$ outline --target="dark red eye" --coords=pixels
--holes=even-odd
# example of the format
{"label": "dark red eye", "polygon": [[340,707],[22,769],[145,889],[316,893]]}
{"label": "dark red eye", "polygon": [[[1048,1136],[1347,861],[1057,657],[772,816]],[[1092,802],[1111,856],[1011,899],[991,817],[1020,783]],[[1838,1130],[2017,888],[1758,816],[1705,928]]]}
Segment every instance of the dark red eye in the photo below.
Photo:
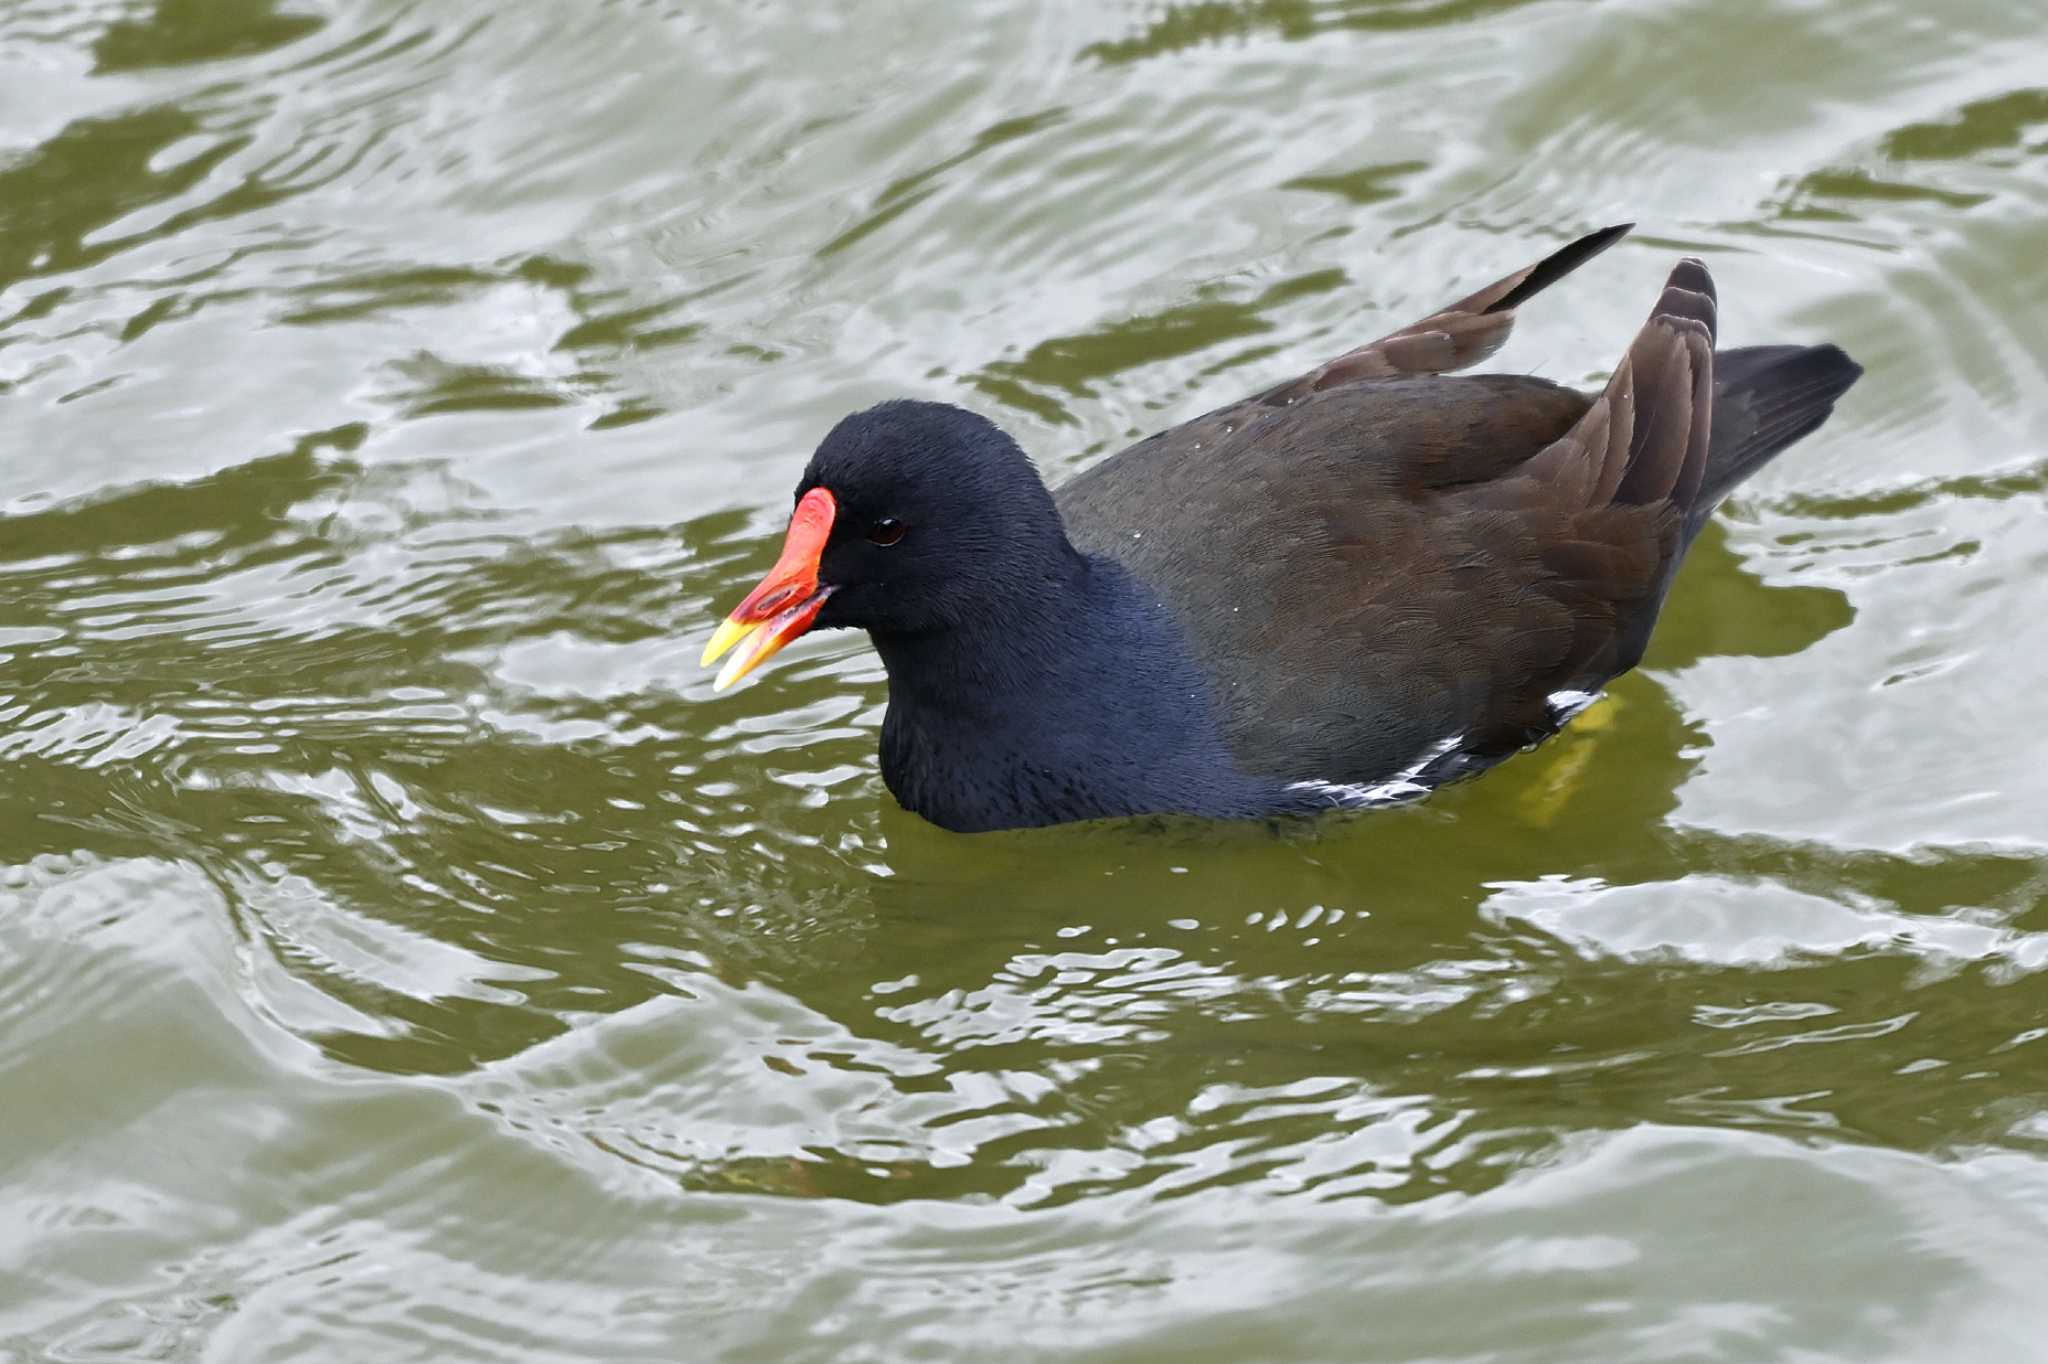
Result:
{"label": "dark red eye", "polygon": [[902,539],[907,528],[896,518],[885,517],[874,522],[868,529],[867,538],[874,543],[881,546],[894,545]]}

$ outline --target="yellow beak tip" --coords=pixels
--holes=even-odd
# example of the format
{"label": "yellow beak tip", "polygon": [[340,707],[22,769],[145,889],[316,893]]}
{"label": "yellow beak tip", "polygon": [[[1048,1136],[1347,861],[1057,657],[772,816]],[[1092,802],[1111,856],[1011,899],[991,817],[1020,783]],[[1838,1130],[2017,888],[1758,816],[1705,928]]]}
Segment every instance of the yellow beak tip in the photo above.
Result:
{"label": "yellow beak tip", "polygon": [[742,640],[759,628],[759,623],[741,623],[728,619],[723,621],[707,644],[700,659],[700,667],[709,667]]}
{"label": "yellow beak tip", "polygon": [[748,673],[774,649],[765,653],[750,648],[730,658],[712,683],[714,692],[722,692],[733,685]]}

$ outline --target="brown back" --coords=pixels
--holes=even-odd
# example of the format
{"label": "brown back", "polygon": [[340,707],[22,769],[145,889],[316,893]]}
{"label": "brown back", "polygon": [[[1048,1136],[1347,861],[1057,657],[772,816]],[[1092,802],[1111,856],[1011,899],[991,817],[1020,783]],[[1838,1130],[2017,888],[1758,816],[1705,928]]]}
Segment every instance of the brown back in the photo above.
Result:
{"label": "brown back", "polygon": [[1232,748],[1248,770],[1278,778],[1374,783],[1427,764],[1426,781],[1487,764],[1551,732],[1561,720],[1558,693],[1592,691],[1637,661],[1682,547],[1686,514],[1699,492],[1711,430],[1714,303],[1704,267],[1684,261],[1603,393],[1594,398],[1529,376],[1444,376],[1491,353],[1505,337],[1514,306],[1612,242],[1625,228],[1592,235],[1432,316],[1296,379],[1142,442],[1086,471],[1056,494],[1076,545],[1120,560],[1157,591],[1183,624],[1214,686]]}

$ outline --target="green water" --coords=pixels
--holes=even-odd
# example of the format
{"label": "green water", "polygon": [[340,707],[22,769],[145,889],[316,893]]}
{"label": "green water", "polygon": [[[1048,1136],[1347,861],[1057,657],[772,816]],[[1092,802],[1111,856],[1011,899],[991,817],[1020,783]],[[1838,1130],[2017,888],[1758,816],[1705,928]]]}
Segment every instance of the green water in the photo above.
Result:
{"label": "green water", "polygon": [[[1358,0],[1159,4],[195,0],[0,0],[0,1360],[2018,1361],[2048,1348],[2048,44],[2039,0]],[[1499,366],[1597,383],[1682,250],[1712,263],[1728,343],[1836,339],[1870,369],[1831,424],[1748,487],[1691,556],[1646,664],[1556,743],[1418,808],[1291,834],[1179,826],[958,839],[896,811],[875,774],[881,670],[856,638],[806,640],[745,688],[714,698],[695,659],[712,621],[771,563],[797,471],[837,415],[891,393],[962,401],[1001,420],[1059,477],[1143,433],[1297,372],[1606,222],[1634,218],[1638,234],[1527,311]]]}

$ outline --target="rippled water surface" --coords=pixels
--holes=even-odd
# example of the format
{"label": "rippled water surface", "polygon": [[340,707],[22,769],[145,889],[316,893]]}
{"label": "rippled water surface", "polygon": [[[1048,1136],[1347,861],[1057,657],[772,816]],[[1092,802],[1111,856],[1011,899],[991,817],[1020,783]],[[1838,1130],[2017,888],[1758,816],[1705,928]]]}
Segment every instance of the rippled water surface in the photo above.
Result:
{"label": "rippled water surface", "polygon": [[[2048,1343],[2048,38],[2033,0],[1279,0],[1162,4],[189,0],[0,1],[0,1360],[2043,1360]],[[1710,259],[1728,342],[1836,339],[1870,370],[1830,425],[1746,488],[1692,555],[1646,663],[1556,743],[1418,808],[1301,831],[1095,828],[961,840],[896,811],[875,774],[882,673],[856,638],[807,641],[752,685],[714,699],[695,659],[711,620],[766,567],[807,451],[839,413],[889,393],[944,397],[998,417],[1058,476],[1141,434],[1298,371],[1605,222],[1633,218],[1637,236],[1528,310],[1500,365],[1596,383],[1681,250]]]}

